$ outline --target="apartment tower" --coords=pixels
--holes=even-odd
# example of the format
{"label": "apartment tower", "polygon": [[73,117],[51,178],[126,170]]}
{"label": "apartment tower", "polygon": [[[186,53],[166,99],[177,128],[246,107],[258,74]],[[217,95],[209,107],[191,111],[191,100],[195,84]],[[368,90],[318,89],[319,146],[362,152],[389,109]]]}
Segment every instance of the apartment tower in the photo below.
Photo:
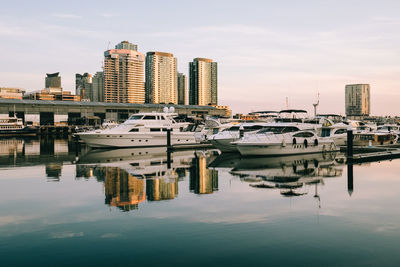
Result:
{"label": "apartment tower", "polygon": [[115,49],[108,50],[104,52],[105,59],[104,60],[104,102],[125,103],[145,103],[144,65],[145,59],[144,55],[136,50],[137,46],[124,41],[117,45]]}
{"label": "apartment tower", "polygon": [[92,79],[92,97],[91,101],[96,102],[104,102],[104,73],[102,72],[96,72]]}
{"label": "apartment tower", "polygon": [[177,75],[177,79],[178,97],[178,104],[181,105],[185,105],[186,103],[187,79],[186,75],[185,75],[182,73],[178,73]]}
{"label": "apartment tower", "polygon": [[92,75],[88,73],[80,74],[78,73],[74,76],[76,76],[75,87],[76,85],[76,95],[78,95],[80,96],[82,100],[91,100],[92,102]]}
{"label": "apartment tower", "polygon": [[345,100],[346,116],[369,116],[370,112],[370,84],[351,84],[345,86]]}
{"label": "apartment tower", "polygon": [[146,103],[163,103],[167,104],[169,103],[178,104],[177,78],[177,59],[171,53],[159,52],[148,52],[146,56],[146,99]]}
{"label": "apartment tower", "polygon": [[201,58],[196,58],[191,62],[189,64],[189,105],[217,105],[217,62],[213,62],[213,59]]}

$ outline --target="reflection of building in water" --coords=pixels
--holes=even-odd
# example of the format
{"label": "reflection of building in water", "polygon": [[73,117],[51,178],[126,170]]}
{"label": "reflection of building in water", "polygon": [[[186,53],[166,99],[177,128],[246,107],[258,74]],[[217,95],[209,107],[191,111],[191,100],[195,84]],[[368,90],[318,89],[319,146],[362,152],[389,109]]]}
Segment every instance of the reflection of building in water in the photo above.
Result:
{"label": "reflection of building in water", "polygon": [[83,178],[88,178],[93,177],[99,182],[103,182],[105,181],[106,173],[106,168],[104,167],[81,165],[76,165],[76,173],[75,177],[76,179]]}
{"label": "reflection of building in water", "polygon": [[192,166],[190,169],[190,182],[189,187],[191,191],[197,194],[210,194],[214,192],[214,191],[218,191],[218,172],[215,170],[207,169],[207,157],[201,155],[192,159]]}
{"label": "reflection of building in water", "polygon": [[176,175],[177,173],[178,179],[179,181],[183,180],[187,173],[185,168],[177,168],[176,170],[175,168]]}
{"label": "reflection of building in water", "polygon": [[26,157],[33,156],[39,156],[40,154],[40,141],[37,139],[32,139],[30,140],[25,140],[24,143],[24,149],[25,155]]}
{"label": "reflection of building in water", "polygon": [[146,182],[146,191],[147,199],[150,201],[158,201],[163,200],[174,199],[178,194],[178,179],[176,178],[156,178],[158,179],[152,178],[154,179],[147,179]]}
{"label": "reflection of building in water", "polygon": [[145,194],[144,181],[143,179],[139,179],[131,175],[117,167],[105,167],[105,203],[111,206],[115,206],[124,211],[127,211],[138,208],[138,203],[139,203],[145,200]]}
{"label": "reflection of building in water", "polygon": [[0,140],[0,155],[8,156],[9,155],[14,155],[23,153],[24,145],[24,141],[19,139],[4,139]]}
{"label": "reflection of building in water", "polygon": [[69,151],[68,141],[65,139],[55,139],[54,142],[54,154],[57,155],[67,155]]}
{"label": "reflection of building in water", "polygon": [[[83,177],[85,178],[89,178],[94,176],[94,171],[95,167],[91,166],[80,165],[76,165],[76,171],[75,178],[78,179]],[[104,179],[103,180],[104,182]]]}
{"label": "reflection of building in water", "polygon": [[58,162],[54,162],[56,163],[52,163],[46,164],[46,169],[47,181],[60,181],[60,178],[62,170],[62,163]]}

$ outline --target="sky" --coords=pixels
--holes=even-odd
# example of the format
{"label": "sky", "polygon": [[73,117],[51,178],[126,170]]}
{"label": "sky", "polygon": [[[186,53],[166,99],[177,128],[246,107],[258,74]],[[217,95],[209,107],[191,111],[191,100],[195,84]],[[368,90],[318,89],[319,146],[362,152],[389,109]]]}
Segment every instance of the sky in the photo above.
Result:
{"label": "sky", "polygon": [[173,53],[178,60],[178,70],[188,75],[188,63],[197,57],[211,58],[218,63],[218,104],[230,106],[234,113],[242,113],[259,110],[280,110],[287,107],[292,108],[307,109],[311,114],[319,92],[318,113],[331,113],[344,114],[344,90],[346,84],[367,83],[371,85],[371,115],[399,115],[400,87],[400,1],[333,0],[228,1],[221,0],[183,1],[89,1],[39,1],[0,0],[0,49],[2,53],[0,68],[0,87],[17,87],[29,91],[44,89],[45,73],[60,72],[63,89],[75,92],[75,73],[94,73],[101,70],[104,51],[123,40],[137,44],[139,52],[158,51]]}

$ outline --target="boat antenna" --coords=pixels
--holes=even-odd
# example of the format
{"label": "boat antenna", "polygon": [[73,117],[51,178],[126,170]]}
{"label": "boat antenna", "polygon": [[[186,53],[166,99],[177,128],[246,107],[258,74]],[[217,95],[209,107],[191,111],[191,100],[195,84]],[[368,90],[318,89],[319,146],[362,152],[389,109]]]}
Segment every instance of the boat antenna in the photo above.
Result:
{"label": "boat antenna", "polygon": [[289,109],[289,106],[288,97],[286,97],[286,109]]}
{"label": "boat antenna", "polygon": [[317,103],[315,103],[313,104],[314,110],[314,117],[318,116],[317,115],[317,107],[319,104],[319,92],[317,95]]}

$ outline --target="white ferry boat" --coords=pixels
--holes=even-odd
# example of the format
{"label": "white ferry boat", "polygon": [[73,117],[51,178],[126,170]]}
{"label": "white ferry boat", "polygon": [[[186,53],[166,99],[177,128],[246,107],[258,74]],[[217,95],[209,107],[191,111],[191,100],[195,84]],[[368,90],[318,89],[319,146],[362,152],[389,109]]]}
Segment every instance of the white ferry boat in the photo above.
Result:
{"label": "white ferry boat", "polygon": [[191,127],[191,124],[187,122],[177,122],[173,119],[178,115],[174,113],[155,113],[140,113],[133,115],[123,123],[110,129],[100,130],[96,130],[88,132],[78,133],[77,136],[91,147],[105,148],[110,147],[140,147],[163,146],[167,146],[167,129],[171,129],[171,145],[182,145],[195,144],[199,142],[195,137],[194,132],[190,131]]}
{"label": "white ferry boat", "polygon": [[0,136],[35,136],[37,133],[37,128],[35,127],[28,126],[24,126],[23,122],[21,118],[13,117],[9,117],[5,118],[0,118]]}
{"label": "white ferry boat", "polygon": [[310,128],[309,124],[299,123],[295,125],[292,123],[287,124],[283,123],[276,123],[275,125],[271,125],[262,129],[256,133],[250,134],[235,142],[240,153],[245,156],[261,156],[284,155],[301,154],[327,152],[337,151],[338,150],[333,140],[331,139],[319,137],[314,130]]}

